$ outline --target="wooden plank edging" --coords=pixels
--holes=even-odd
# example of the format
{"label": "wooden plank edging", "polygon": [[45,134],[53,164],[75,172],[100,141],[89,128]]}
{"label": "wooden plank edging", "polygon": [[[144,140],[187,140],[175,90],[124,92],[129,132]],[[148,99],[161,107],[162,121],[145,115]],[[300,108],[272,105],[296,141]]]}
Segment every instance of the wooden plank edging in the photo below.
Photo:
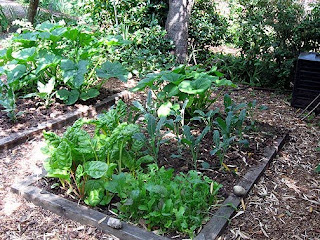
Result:
{"label": "wooden plank edging", "polygon": [[[231,218],[236,212],[241,202],[241,197],[237,197],[232,193],[222,204],[222,206],[215,212],[213,216],[210,220],[203,228],[195,239],[196,240],[204,240],[215,239],[220,236],[227,226]],[[283,137],[276,139],[273,146],[266,149],[264,153],[264,157],[260,163],[256,166],[252,167],[242,178],[236,185],[242,186],[246,191],[245,196],[247,196],[249,192],[257,181],[258,181],[267,167],[271,162],[278,152],[283,146],[289,136],[287,132]]]}

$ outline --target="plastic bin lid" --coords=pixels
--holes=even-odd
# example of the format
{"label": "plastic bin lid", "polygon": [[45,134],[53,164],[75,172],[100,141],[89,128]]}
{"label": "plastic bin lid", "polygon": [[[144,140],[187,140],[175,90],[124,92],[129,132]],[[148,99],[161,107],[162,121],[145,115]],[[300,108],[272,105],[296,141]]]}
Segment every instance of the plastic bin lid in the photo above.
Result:
{"label": "plastic bin lid", "polygon": [[320,53],[312,52],[305,52],[300,54],[298,59],[310,61],[315,61],[320,62]]}

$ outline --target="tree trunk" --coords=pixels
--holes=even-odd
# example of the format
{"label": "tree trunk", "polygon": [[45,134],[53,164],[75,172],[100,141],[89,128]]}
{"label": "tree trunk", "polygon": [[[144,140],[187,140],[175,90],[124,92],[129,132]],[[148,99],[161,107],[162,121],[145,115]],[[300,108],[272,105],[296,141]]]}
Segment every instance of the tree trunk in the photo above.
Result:
{"label": "tree trunk", "polygon": [[169,38],[172,39],[175,45],[175,54],[179,63],[183,63],[186,61],[187,57],[188,37],[188,33],[189,19],[194,1],[195,0],[169,0],[169,10],[166,23],[166,28]]}
{"label": "tree trunk", "polygon": [[28,12],[28,21],[32,23],[34,23],[34,19],[37,13],[39,2],[39,0],[30,0]]}

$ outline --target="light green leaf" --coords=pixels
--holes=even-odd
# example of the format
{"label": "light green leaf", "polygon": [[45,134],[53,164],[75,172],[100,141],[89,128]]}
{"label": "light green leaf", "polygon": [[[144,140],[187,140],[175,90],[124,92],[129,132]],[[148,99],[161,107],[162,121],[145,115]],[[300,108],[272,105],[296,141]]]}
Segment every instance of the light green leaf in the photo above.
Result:
{"label": "light green leaf", "polygon": [[83,167],[84,167],[84,172],[90,176],[91,177],[96,179],[100,178],[106,174],[108,170],[109,167],[107,163],[100,161],[89,161],[85,163]]}
{"label": "light green leaf", "polygon": [[126,69],[118,62],[114,62],[114,63],[108,61],[103,64],[102,64],[101,68],[96,70],[97,76],[101,78],[110,79],[108,78],[114,77],[119,79],[123,82],[127,82],[127,77],[128,73]]}
{"label": "light green leaf", "polygon": [[38,84],[38,89],[39,93],[43,93],[48,94],[52,93],[53,89],[54,90],[55,83],[55,79],[53,76],[48,82],[47,84],[43,84],[42,82],[38,81],[37,86]]}
{"label": "light green leaf", "polygon": [[158,118],[159,117],[167,117],[170,113],[171,112],[172,104],[171,102],[165,102],[167,103],[163,103],[159,108],[157,111]]}
{"label": "light green leaf", "polygon": [[33,61],[35,57],[36,51],[36,47],[32,47],[30,48],[25,48],[17,52],[13,52],[12,55],[13,58],[24,61]]}

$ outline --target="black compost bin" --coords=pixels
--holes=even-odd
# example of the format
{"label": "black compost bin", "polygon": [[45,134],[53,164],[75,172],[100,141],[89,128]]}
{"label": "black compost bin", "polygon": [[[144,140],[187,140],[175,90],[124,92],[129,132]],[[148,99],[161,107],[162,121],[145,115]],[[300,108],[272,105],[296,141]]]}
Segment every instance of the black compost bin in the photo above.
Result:
{"label": "black compost bin", "polygon": [[305,108],[309,105],[310,110],[316,107],[315,112],[320,113],[320,95],[319,97],[320,91],[320,53],[300,53],[297,63],[292,99],[291,106],[299,108]]}

